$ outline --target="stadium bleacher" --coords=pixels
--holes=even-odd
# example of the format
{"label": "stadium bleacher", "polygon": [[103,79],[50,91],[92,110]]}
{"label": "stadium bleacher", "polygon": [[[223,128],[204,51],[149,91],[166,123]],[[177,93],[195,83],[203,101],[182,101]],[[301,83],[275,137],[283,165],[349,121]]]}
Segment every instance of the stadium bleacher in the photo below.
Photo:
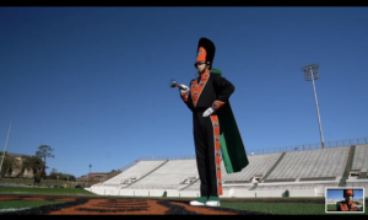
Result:
{"label": "stadium bleacher", "polygon": [[198,173],[196,165],[196,161],[192,159],[185,160],[173,160],[169,161],[163,166],[155,170],[146,177],[139,181],[125,188],[127,189],[142,188],[142,186],[151,187],[161,186],[165,188],[172,187],[178,188],[183,187],[183,182],[187,179],[192,178],[190,177],[198,178]]}
{"label": "stadium bleacher", "polygon": [[355,149],[354,159],[353,162],[352,166],[352,170],[359,170],[362,172],[368,172],[368,144],[364,144],[362,145],[357,145]]}
{"label": "stadium bleacher", "polygon": [[268,179],[277,180],[287,179],[308,178],[314,178],[335,177],[342,176],[345,169],[347,158],[348,160],[348,154],[350,149],[349,146],[344,146],[340,147],[312,150],[300,151],[288,152],[283,159],[275,169],[269,176]]}
{"label": "stadium bleacher", "polygon": [[139,161],[135,166],[131,167],[127,170],[116,176],[104,182],[103,184],[110,185],[115,185],[119,186],[123,185],[127,185],[131,183],[131,180],[135,181],[139,179],[160,166],[161,165],[162,165],[167,161]]}
{"label": "stadium bleacher", "polygon": [[[223,162],[221,163],[224,197],[232,196],[231,193],[242,193],[246,197],[250,195],[265,196],[280,196],[280,191],[293,190],[293,196],[304,195],[319,196],[323,195],[326,187],[338,187],[340,181],[347,169],[347,165],[349,161],[349,154],[351,149],[355,149],[355,153],[351,156],[352,162],[351,171],[358,172],[362,175],[358,178],[347,178],[346,187],[363,187],[368,188],[368,178],[366,178],[368,169],[368,144],[362,144],[354,146],[342,146],[330,147],[323,149],[302,150],[254,155],[248,155],[249,165],[244,169],[237,173],[227,174]],[[140,192],[143,194],[153,192],[157,195],[161,194],[165,191],[169,190],[172,196],[177,195],[195,195],[189,192],[195,192],[197,196],[200,188],[200,183],[195,158],[189,159],[177,159],[140,161],[125,171],[101,184],[94,185],[93,191],[99,194],[106,191],[103,187],[116,187],[115,193],[131,195]],[[277,191],[277,193],[270,193]]]}

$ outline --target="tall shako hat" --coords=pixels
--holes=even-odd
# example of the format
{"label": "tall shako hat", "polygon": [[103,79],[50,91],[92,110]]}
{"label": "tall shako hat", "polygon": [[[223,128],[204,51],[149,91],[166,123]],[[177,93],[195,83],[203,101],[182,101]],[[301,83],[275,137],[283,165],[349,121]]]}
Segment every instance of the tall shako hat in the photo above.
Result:
{"label": "tall shako hat", "polygon": [[348,194],[352,194],[350,195],[354,196],[353,190],[351,189],[344,189],[344,196]]}
{"label": "tall shako hat", "polygon": [[215,54],[215,47],[214,43],[210,40],[206,38],[201,38],[199,41],[197,49],[197,53],[198,55],[196,61],[194,65],[196,66],[196,64],[204,64],[202,63],[208,64],[212,67],[213,62]]}

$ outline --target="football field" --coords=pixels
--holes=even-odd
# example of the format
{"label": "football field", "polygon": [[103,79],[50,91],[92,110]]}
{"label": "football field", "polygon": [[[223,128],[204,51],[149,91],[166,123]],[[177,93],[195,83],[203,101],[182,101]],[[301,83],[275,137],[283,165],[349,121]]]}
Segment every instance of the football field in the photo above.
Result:
{"label": "football field", "polygon": [[[165,215],[169,214],[188,215],[253,215],[340,215],[338,214],[328,214],[326,212],[325,198],[253,198],[221,199],[221,207],[193,207],[188,205],[193,198],[132,197],[114,196],[99,196],[83,189],[76,189],[32,188],[10,187],[0,187],[0,214],[10,215],[14,214],[21,215],[35,214],[42,215],[59,215],[72,214],[95,215],[99,214],[104,215],[108,214],[115,215],[130,215],[134,214],[143,215]],[[333,210],[335,205],[328,205],[328,210]],[[367,215],[367,205],[363,215]]]}

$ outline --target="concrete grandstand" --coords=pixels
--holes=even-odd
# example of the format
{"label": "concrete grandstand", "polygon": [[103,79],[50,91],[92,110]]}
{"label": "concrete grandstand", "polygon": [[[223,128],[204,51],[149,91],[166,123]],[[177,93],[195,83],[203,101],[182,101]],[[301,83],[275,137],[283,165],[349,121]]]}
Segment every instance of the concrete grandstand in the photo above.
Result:
{"label": "concrete grandstand", "polygon": [[[323,149],[317,144],[268,149],[253,151],[251,156],[248,152],[249,165],[239,173],[227,174],[223,162],[222,166],[223,198],[267,197],[280,197],[285,196],[288,189],[290,197],[325,197],[325,187],[361,187],[368,188],[368,142],[366,138],[341,141],[328,142]],[[200,183],[194,154],[189,156],[163,157],[142,157],[121,169],[122,173],[104,182],[93,185],[88,189],[94,193],[104,195],[147,196],[160,197],[166,192],[168,197],[198,197]]]}

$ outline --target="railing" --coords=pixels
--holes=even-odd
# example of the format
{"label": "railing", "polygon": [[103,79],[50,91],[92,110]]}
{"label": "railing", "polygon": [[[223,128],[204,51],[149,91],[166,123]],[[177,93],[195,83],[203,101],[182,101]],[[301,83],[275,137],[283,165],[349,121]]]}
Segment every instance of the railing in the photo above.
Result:
{"label": "railing", "polygon": [[300,178],[299,180],[300,182],[305,181],[305,182],[310,181],[331,181],[336,180],[336,177],[309,177],[305,178]]}
{"label": "railing", "polygon": [[[274,153],[278,153],[294,151],[311,150],[318,149],[322,149],[321,143],[317,143],[313,144],[307,144],[291,146],[262,149],[258,149],[250,150],[252,149],[247,149],[247,154],[250,155],[269,154]],[[345,146],[357,145],[364,144],[368,144],[368,138],[358,138],[356,139],[351,139],[334,141],[326,142],[324,143],[325,147],[325,148],[329,148]]]}
{"label": "railing", "polygon": [[196,157],[196,155],[173,155],[169,156],[146,156],[142,157],[141,156],[142,160],[147,161],[164,160],[176,160],[191,159],[195,159]]}
{"label": "railing", "polygon": [[120,184],[112,184],[104,183],[100,183],[93,186],[97,186],[112,187],[119,187],[122,185]]}
{"label": "railing", "polygon": [[265,182],[266,183],[270,183],[285,182],[295,182],[296,180],[296,178],[291,178],[287,179],[265,179],[264,183]]}
{"label": "railing", "polygon": [[175,155],[171,156],[147,156],[141,157],[127,165],[122,168],[118,169],[123,172],[133,166],[137,164],[138,162],[143,161],[151,161],[168,160],[173,160],[190,159],[194,159],[197,157],[194,155]]}
{"label": "railing", "polygon": [[[265,186],[257,186],[257,190],[273,190],[277,189],[281,190],[288,189],[309,189],[317,187],[317,185],[313,184],[304,184],[302,185],[287,185]],[[337,184],[336,185],[337,187]]]}
{"label": "railing", "polygon": [[249,186],[245,185],[247,186],[235,186],[223,185],[223,189],[227,189],[225,190],[232,189],[249,189],[253,187],[255,185]]}
{"label": "railing", "polygon": [[[265,149],[258,149],[252,150],[248,149],[247,152],[248,155],[264,154],[279,153],[285,152],[305,150],[322,149],[321,143],[317,143],[313,144],[307,144],[291,146],[271,148]],[[123,171],[133,166],[137,163],[141,161],[146,161],[169,160],[173,160],[192,159],[196,159],[196,154],[190,155],[182,155],[160,156],[147,156],[141,157],[135,161],[119,170]],[[336,147],[356,145],[363,144],[368,144],[368,139],[367,137],[361,138],[342,140],[335,141],[325,142],[325,148],[329,148]]]}
{"label": "railing", "polygon": [[138,163],[138,162],[142,161],[142,157],[140,158],[138,158],[138,159],[123,167],[119,169],[119,170],[123,172],[130,168],[131,167],[132,167]]}

